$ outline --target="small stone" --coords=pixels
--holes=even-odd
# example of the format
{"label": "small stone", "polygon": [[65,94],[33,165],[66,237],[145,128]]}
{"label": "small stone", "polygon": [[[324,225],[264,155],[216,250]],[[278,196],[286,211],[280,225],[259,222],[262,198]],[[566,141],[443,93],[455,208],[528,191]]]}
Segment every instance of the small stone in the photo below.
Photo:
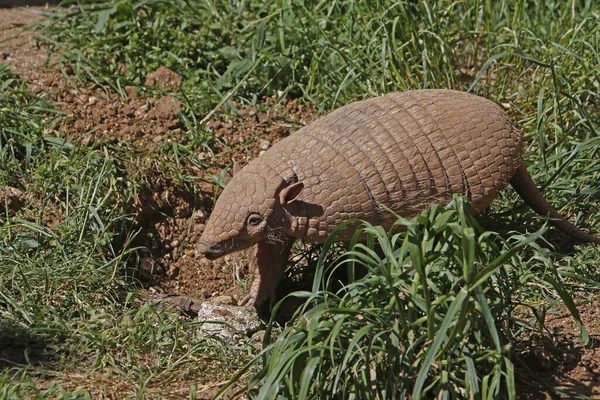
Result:
{"label": "small stone", "polygon": [[262,139],[259,143],[259,148],[262,150],[267,150],[271,146],[271,142],[267,140]]}
{"label": "small stone", "polygon": [[157,143],[163,140],[163,137],[161,136],[157,136],[152,139],[153,141],[153,142]]}
{"label": "small stone", "polygon": [[171,242],[171,246],[174,248],[175,248],[179,247],[180,243],[178,240],[175,240]]}
{"label": "small stone", "polygon": [[98,99],[98,98],[94,96],[90,96],[88,99],[88,104],[91,105],[95,105],[97,103]]}

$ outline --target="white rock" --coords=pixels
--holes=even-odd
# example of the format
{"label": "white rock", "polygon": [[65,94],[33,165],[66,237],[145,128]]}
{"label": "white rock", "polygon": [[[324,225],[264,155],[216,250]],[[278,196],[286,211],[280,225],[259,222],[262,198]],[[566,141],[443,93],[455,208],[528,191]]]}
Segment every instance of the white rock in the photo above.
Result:
{"label": "white rock", "polygon": [[261,323],[257,313],[254,307],[245,307],[212,303],[209,299],[201,305],[198,314],[198,322],[200,322],[200,334],[207,336],[216,336],[230,343],[236,343],[245,336],[250,336],[260,329]]}
{"label": "white rock", "polygon": [[271,142],[267,140],[262,139],[259,143],[259,148],[262,150],[267,150],[271,146]]}

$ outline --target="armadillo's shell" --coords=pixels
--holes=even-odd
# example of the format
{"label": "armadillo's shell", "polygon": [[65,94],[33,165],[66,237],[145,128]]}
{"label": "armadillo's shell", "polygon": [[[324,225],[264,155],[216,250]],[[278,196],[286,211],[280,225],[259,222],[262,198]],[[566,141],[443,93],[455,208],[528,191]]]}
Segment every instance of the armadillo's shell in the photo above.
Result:
{"label": "armadillo's shell", "polygon": [[[418,90],[392,94],[349,104],[334,111],[278,143],[255,162],[254,168],[266,164],[286,179],[294,174],[306,185],[300,200],[322,206],[325,212],[319,217],[299,218],[294,235],[309,241],[322,242],[335,226],[347,219],[358,218],[389,227],[392,219],[384,210],[384,206],[405,217],[412,217],[435,203],[447,203],[455,193],[469,196],[476,209],[483,210],[509,181],[521,163],[522,146],[520,133],[498,105],[483,98],[462,92],[443,90]],[[352,235],[350,229],[341,236]]]}

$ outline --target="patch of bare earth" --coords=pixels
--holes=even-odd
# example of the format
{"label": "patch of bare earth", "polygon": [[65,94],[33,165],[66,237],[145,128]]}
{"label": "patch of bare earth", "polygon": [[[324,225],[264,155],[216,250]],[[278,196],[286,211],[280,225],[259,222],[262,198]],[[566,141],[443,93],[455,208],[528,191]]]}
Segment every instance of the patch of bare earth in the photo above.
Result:
{"label": "patch of bare earth", "polygon": [[[234,254],[215,261],[196,256],[194,248],[212,208],[217,186],[210,176],[216,176],[234,160],[244,165],[294,130],[316,118],[315,110],[294,100],[266,98],[259,104],[229,103],[230,112],[216,113],[204,126],[215,134],[212,153],[197,154],[207,167],[186,171],[198,178],[196,191],[167,177],[156,163],[145,171],[144,183],[137,192],[132,209],[135,219],[135,229],[140,229],[136,242],[145,248],[141,253],[140,276],[150,291],[160,296],[173,295],[190,296],[200,300],[220,295],[229,295],[238,300],[244,296],[244,282],[249,283],[248,261],[244,254]],[[114,149],[127,151],[128,159],[120,160],[124,179],[136,180],[139,165],[173,143],[185,143],[189,136],[179,119],[183,104],[174,97],[149,98],[136,95],[137,88],[127,87],[127,98],[99,89],[86,88],[74,90],[60,71],[45,67],[47,51],[34,45],[31,32],[21,33],[21,28],[14,25],[35,22],[40,17],[31,12],[39,9],[0,8],[0,61],[7,62],[23,77],[28,79],[30,90],[60,103],[59,107],[68,115],[63,124],[47,134],[66,137],[75,142],[90,146],[108,142]],[[584,346],[577,334],[577,328],[567,312],[550,315],[545,326],[553,333],[539,338],[531,334],[515,349],[526,357],[528,366],[539,379],[532,378],[529,373],[521,375],[518,384],[520,398],[532,399],[552,398],[542,382],[585,396],[600,399],[600,300],[580,306],[580,312],[593,340],[591,346]],[[67,387],[95,387],[94,392],[101,394],[114,385],[113,381],[105,383],[103,376],[84,375],[62,383]],[[148,76],[147,84],[174,90],[181,84],[181,79],[163,68]],[[16,212],[28,195],[10,187],[0,188],[0,200]],[[115,392],[128,392],[133,389],[114,387]]]}
{"label": "patch of bare earth", "polygon": [[39,70],[44,64],[47,58],[46,52],[39,49],[34,48],[32,43],[33,31],[29,31],[23,32],[22,24],[30,24],[39,21],[41,18],[40,13],[45,9],[38,7],[33,8],[0,8],[0,62],[7,62],[25,78],[35,82],[37,77],[43,77],[47,76],[47,72],[41,73]]}
{"label": "patch of bare earth", "polygon": [[564,394],[561,398],[572,398],[576,395],[586,398],[600,399],[600,299],[595,299],[578,307],[582,321],[590,336],[591,342],[586,346],[579,333],[579,329],[568,310],[564,307],[548,313],[545,323],[547,334],[543,335],[533,333],[523,338],[516,347],[515,351],[519,352],[527,367],[518,367],[517,380],[517,386],[522,399],[541,400],[559,398],[555,395],[551,395],[546,386],[555,387]]}

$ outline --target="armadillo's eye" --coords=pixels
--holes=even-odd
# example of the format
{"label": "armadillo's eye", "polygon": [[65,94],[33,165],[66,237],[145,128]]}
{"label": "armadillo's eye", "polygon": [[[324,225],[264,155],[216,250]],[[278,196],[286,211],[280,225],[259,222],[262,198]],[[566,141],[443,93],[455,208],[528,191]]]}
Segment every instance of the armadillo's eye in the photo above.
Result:
{"label": "armadillo's eye", "polygon": [[260,224],[261,223],[263,219],[262,216],[261,216],[257,214],[251,214],[248,218],[248,225],[252,226],[256,226]]}

